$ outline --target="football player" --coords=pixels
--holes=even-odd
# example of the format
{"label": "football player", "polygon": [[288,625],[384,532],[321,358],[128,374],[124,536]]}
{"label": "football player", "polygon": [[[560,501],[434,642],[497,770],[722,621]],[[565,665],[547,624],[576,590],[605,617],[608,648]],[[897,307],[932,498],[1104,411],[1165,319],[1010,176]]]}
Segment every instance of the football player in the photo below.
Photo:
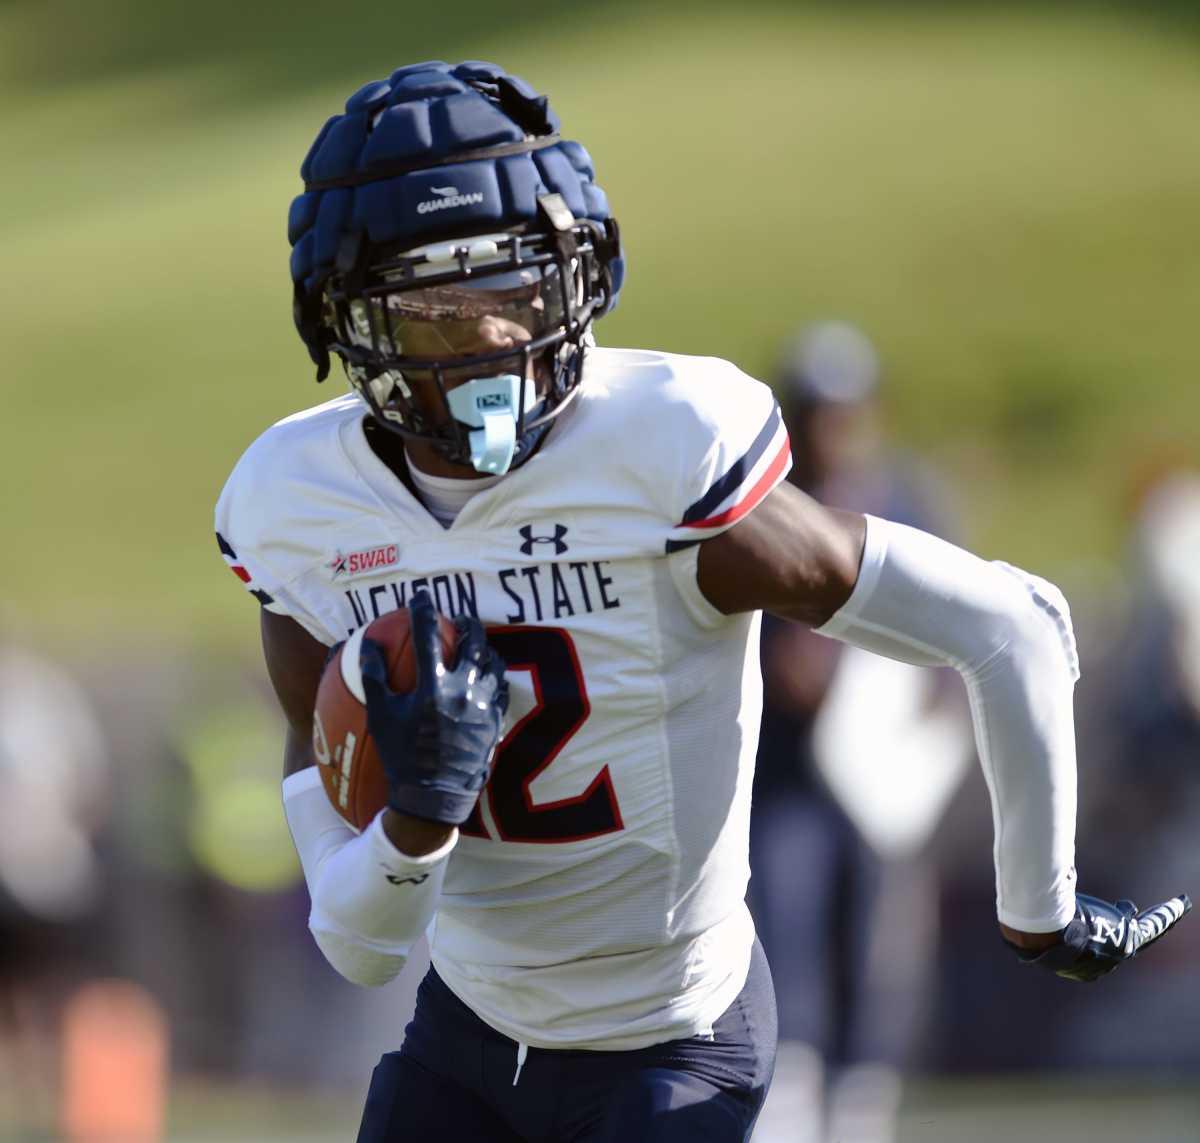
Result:
{"label": "football player", "polygon": [[[259,602],[267,667],[289,721],[283,801],[313,901],[309,928],[332,966],[352,981],[376,986],[393,978],[427,929],[433,958],[402,1046],[375,1069],[359,1140],[747,1140],[772,1073],[776,1026],[770,976],[745,905],[751,782],[761,701],[756,638],[762,609],[905,662],[953,664],[967,680],[993,803],[1000,930],[1021,956],[1084,980],[1109,969],[1163,932],[1187,907],[1182,897],[1142,914],[1075,894],[1075,769],[1071,703],[1077,660],[1066,602],[1049,583],[885,520],[826,510],[783,481],[791,455],[772,392],[724,361],[593,346],[592,323],[615,306],[625,273],[619,234],[584,148],[561,138],[546,98],[493,64],[425,62],[358,90],[312,144],[289,219],[296,323],[322,378],[340,357],[352,392],[278,423],[249,447],[216,508],[220,550]],[[389,806],[359,835],[327,803],[310,743],[314,692],[331,646],[353,638],[347,649],[389,781]],[[379,613],[411,606],[419,683],[411,696],[389,691],[380,648],[360,632]],[[455,616],[461,634],[455,663],[441,662],[433,609]]]}

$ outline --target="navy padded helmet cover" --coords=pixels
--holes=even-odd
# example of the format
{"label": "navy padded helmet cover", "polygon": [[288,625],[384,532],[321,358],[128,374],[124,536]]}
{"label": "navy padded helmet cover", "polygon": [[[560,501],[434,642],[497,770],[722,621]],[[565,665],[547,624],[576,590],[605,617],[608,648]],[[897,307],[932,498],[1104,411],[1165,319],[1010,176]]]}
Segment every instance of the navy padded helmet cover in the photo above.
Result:
{"label": "navy padded helmet cover", "polygon": [[[320,287],[333,270],[343,237],[364,233],[371,244],[402,242],[415,247],[460,225],[464,235],[507,228],[536,219],[538,196],[558,192],[576,217],[602,222],[610,216],[606,195],[595,182],[592,161],[581,144],[564,140],[526,153],[439,165],[348,187],[308,190],[292,201],[288,223],[293,283],[306,295]],[[347,100],[344,113],[327,120],[300,167],[305,183],[347,179],[427,157],[438,159],[481,148],[521,142],[529,133],[548,134],[557,130],[559,123],[545,100],[523,81],[491,63],[471,61],[453,65],[434,60],[397,69],[387,80],[367,83]],[[498,103],[469,84],[471,80],[490,85],[498,82],[542,119],[532,133],[516,121]],[[623,279],[623,258],[610,263],[614,299]]]}

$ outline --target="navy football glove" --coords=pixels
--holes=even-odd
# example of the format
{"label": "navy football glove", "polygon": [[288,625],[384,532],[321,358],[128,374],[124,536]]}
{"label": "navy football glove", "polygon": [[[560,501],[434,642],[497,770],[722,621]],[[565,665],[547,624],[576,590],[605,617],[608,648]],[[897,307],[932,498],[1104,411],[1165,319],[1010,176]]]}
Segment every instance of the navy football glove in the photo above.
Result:
{"label": "navy football glove", "polygon": [[1094,981],[1132,958],[1162,936],[1191,909],[1191,901],[1185,893],[1154,907],[1139,912],[1132,901],[1122,900],[1114,904],[1083,894],[1077,894],[1075,915],[1064,931],[1062,942],[1040,953],[1017,950],[1024,963],[1042,966],[1064,978],[1086,982]]}
{"label": "navy football glove", "polygon": [[360,659],[366,703],[368,728],[387,776],[391,809],[417,817],[450,825],[459,825],[469,816],[487,780],[508,704],[508,685],[504,678],[504,663],[488,645],[480,621],[461,616],[454,621],[459,633],[457,661],[452,668],[443,664],[437,614],[428,593],[420,592],[411,600],[411,637],[416,663],[417,687],[407,695],[390,690],[385,650],[372,639],[363,638]]}

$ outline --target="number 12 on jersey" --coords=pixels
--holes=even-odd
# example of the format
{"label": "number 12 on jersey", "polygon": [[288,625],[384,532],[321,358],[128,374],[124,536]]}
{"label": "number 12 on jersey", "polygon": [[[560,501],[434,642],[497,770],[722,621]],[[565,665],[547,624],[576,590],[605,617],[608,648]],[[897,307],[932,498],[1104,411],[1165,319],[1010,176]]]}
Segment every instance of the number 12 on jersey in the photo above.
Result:
{"label": "number 12 on jersey", "polygon": [[[590,706],[574,643],[566,629],[525,626],[499,626],[487,628],[488,641],[505,661],[508,674],[529,673],[535,704],[509,728],[497,749],[492,774],[484,794],[499,840],[532,843],[559,843],[581,840],[621,830],[624,826],[608,766],[603,766],[581,794],[549,803],[535,804],[531,790],[532,782],[550,766],[589,716]],[[489,838],[479,803],[460,831],[468,837]]]}

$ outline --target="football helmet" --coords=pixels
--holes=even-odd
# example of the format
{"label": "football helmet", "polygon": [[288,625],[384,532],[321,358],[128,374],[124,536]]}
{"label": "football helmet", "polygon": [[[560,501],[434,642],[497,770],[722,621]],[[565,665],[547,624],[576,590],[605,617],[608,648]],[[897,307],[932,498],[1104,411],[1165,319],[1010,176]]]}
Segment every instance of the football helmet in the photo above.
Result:
{"label": "football helmet", "polygon": [[366,85],[323,127],[301,168],[307,189],[293,201],[289,219],[295,322],[322,379],[328,374],[331,352],[341,357],[350,382],[381,426],[404,437],[431,441],[445,458],[493,474],[523,462],[576,391],[592,322],[616,305],[625,267],[618,230],[585,149],[558,136],[558,123],[545,97],[493,64],[434,62],[403,67],[386,80]]}

